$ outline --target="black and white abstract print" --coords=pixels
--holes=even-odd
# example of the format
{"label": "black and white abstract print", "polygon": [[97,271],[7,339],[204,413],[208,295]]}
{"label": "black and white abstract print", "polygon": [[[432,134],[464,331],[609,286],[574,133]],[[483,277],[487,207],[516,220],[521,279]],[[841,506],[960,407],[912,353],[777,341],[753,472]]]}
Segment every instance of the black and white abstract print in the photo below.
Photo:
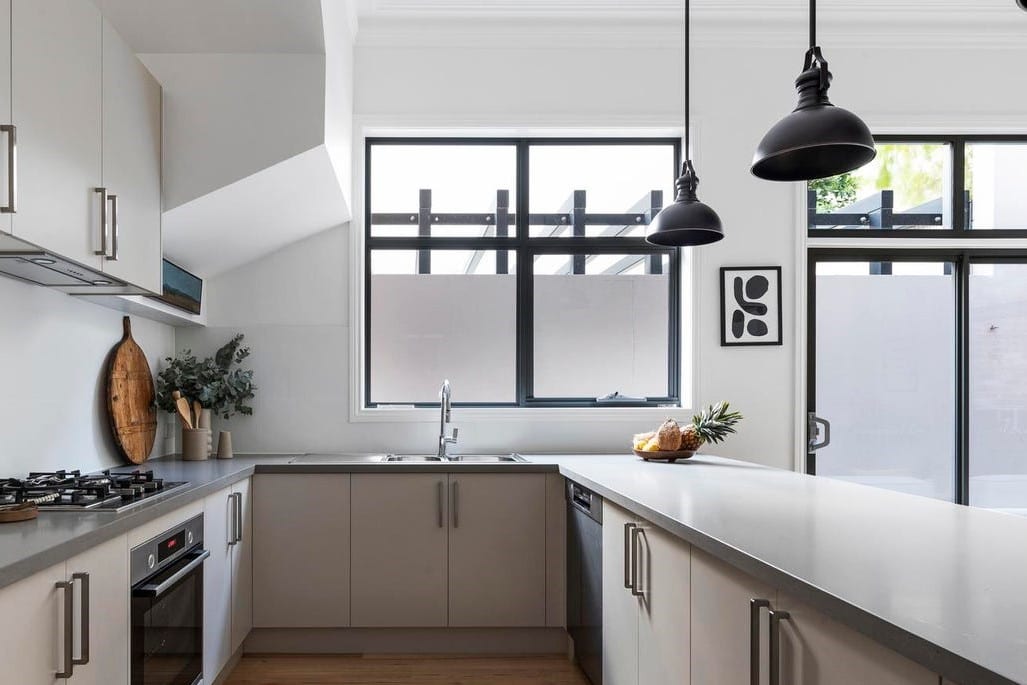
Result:
{"label": "black and white abstract print", "polygon": [[721,305],[722,309],[721,344],[725,346],[782,345],[781,326],[781,267],[721,267]]}

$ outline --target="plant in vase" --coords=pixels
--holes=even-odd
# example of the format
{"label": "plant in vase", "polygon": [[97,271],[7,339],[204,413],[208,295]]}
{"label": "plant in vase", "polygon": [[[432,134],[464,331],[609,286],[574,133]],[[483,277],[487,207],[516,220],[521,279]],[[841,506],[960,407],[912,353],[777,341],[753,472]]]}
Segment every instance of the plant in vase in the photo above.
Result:
{"label": "plant in vase", "polygon": [[[237,334],[211,357],[200,360],[187,348],[173,358],[165,358],[165,368],[157,375],[155,403],[159,408],[182,417],[183,432],[202,427],[210,431],[210,413],[227,420],[236,414],[252,415],[254,409],[247,403],[254,397],[253,370],[242,368],[242,362],[250,355],[250,349],[242,345],[244,334]],[[231,434],[223,431],[218,456],[231,456]],[[184,398],[187,410],[184,414],[175,396],[176,390]],[[226,447],[228,454],[221,455],[222,447]]]}

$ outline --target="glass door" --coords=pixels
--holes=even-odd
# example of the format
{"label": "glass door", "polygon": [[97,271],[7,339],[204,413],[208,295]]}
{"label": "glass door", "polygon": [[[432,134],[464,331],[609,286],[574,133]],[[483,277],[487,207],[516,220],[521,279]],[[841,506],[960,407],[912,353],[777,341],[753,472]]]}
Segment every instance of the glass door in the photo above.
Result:
{"label": "glass door", "polygon": [[810,448],[806,466],[809,473],[951,501],[955,499],[958,427],[957,284],[955,262],[929,254],[918,256],[810,250],[809,289],[808,409],[810,416]]}

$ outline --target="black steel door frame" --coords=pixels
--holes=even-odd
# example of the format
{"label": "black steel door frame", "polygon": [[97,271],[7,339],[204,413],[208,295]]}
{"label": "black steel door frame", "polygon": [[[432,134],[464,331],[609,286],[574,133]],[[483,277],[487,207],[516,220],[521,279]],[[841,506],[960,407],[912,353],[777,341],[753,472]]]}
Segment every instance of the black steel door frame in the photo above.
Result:
{"label": "black steel door frame", "polygon": [[[870,248],[812,247],[807,249],[806,411],[816,413],[816,267],[818,263],[843,261],[888,263],[895,262],[946,262],[952,264],[955,281],[953,308],[956,335],[955,346],[955,386],[956,390],[954,488],[956,504],[969,504],[970,369],[969,348],[969,291],[971,266],[975,263],[994,264],[1006,263],[1027,264],[1027,249],[973,249],[949,245],[935,248],[894,248],[878,247]],[[816,476],[816,453],[806,450],[806,473]],[[810,437],[807,432],[806,438],[808,446]],[[881,270],[886,274],[891,270]]]}

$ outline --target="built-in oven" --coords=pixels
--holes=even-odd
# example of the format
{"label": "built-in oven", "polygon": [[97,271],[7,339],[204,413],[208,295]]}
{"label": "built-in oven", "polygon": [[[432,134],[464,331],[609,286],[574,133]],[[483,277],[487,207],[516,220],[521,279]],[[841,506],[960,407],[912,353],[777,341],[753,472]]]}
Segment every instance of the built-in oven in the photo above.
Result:
{"label": "built-in oven", "polygon": [[203,548],[203,518],[201,514],[131,550],[131,616],[131,685],[194,685],[202,681],[203,641],[203,562],[211,554]]}

